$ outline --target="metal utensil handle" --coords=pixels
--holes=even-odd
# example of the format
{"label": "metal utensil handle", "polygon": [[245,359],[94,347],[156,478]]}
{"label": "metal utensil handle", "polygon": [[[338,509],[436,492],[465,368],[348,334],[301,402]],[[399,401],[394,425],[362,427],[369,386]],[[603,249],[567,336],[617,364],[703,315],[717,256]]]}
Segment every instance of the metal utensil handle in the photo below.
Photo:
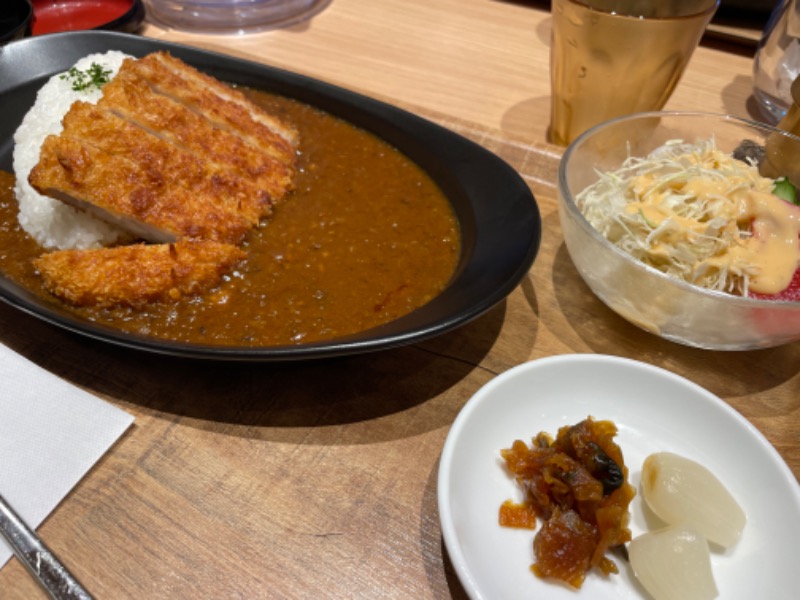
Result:
{"label": "metal utensil handle", "polygon": [[23,521],[0,494],[0,531],[11,546],[16,555],[50,595],[54,600],[91,600],[92,597],[28,526]]}

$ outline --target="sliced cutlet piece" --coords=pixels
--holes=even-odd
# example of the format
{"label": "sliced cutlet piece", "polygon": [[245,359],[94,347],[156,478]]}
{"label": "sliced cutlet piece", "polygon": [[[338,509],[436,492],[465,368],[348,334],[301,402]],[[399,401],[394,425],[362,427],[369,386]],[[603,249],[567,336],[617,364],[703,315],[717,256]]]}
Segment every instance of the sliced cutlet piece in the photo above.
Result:
{"label": "sliced cutlet piece", "polygon": [[29,175],[30,184],[41,193],[55,198],[122,228],[142,239],[154,242],[170,242],[182,237],[208,239],[239,244],[252,226],[239,214],[225,211],[179,186],[173,185],[169,178],[156,177],[124,157],[109,154],[86,142],[61,134],[48,136],[42,146],[39,161]]}
{"label": "sliced cutlet piece", "polygon": [[[151,133],[207,160],[227,167],[244,178],[250,179],[254,185],[268,194],[273,205],[282,198],[293,188],[294,164],[288,165],[248,144],[238,136],[214,125],[207,119],[168,97],[156,93],[148,83],[128,70],[121,69],[112,81],[105,85],[98,106],[114,113],[147,130]],[[263,214],[270,214],[267,206]]]}
{"label": "sliced cutlet piece", "polygon": [[201,89],[209,91],[220,97],[227,102],[234,104],[248,113],[249,118],[263,125],[286,140],[296,149],[299,142],[299,136],[297,131],[291,124],[283,122],[278,118],[262,109],[246,98],[244,94],[228,85],[195,69],[166,52],[160,51],[147,56],[144,64],[156,71],[154,63],[159,63],[159,67],[167,69],[178,76],[186,79],[195,89],[194,93]]}
{"label": "sliced cutlet piece", "polygon": [[64,250],[47,253],[34,260],[34,266],[42,276],[45,287],[49,292],[75,306],[93,306],[102,307],[127,306],[138,308],[152,302],[167,302],[176,301],[185,296],[198,295],[217,287],[225,275],[237,267],[246,257],[246,253],[236,246],[205,240],[183,240],[175,243],[150,245],[141,244],[85,250]]}
{"label": "sliced cutlet piece", "polygon": [[206,75],[164,52],[156,52],[136,61],[130,61],[123,66],[123,70],[129,70],[146,79],[158,93],[168,96],[183,103],[189,108],[203,115],[217,125],[237,134],[248,142],[287,164],[293,164],[296,158],[297,134],[294,130],[250,101],[239,91]]}
{"label": "sliced cutlet piece", "polygon": [[270,210],[270,196],[246,178],[236,174],[233,170],[203,158],[161,138],[110,111],[85,102],[76,102],[70,108],[63,120],[63,134],[75,139],[80,139],[110,154],[126,157],[146,172],[149,178],[156,181],[169,180],[175,185],[182,186],[196,195],[205,199],[212,205],[219,205],[220,210],[238,212],[254,226],[258,224],[262,216]]}

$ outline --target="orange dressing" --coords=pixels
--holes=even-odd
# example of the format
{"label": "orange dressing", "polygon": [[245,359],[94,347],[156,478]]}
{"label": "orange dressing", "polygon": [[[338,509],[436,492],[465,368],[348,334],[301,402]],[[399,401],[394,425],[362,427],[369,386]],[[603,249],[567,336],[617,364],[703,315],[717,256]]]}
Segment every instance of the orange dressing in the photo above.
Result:
{"label": "orange dressing", "polygon": [[747,240],[746,247],[751,253],[752,259],[758,268],[758,273],[750,279],[750,289],[755,292],[766,294],[777,294],[788,287],[800,263],[800,209],[774,195],[751,190],[747,203],[743,208],[743,217],[752,218],[753,237]]}

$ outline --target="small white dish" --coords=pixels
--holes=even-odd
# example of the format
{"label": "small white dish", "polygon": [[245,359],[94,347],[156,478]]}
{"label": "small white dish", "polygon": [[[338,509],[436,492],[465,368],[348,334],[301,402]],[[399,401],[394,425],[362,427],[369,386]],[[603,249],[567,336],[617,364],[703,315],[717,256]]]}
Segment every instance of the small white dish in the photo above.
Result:
{"label": "small white dish", "polygon": [[522,364],[496,377],[470,399],[455,420],[444,445],[438,475],[438,502],[442,531],[449,557],[466,592],[474,599],[534,598],[541,600],[588,598],[594,600],[649,599],[625,561],[612,556],[621,572],[606,578],[592,571],[578,593],[567,586],[535,577],[529,569],[534,560],[532,546],[535,532],[500,527],[497,510],[506,498],[521,502],[523,494],[504,467],[499,451],[518,439],[528,442],[541,430],[555,435],[560,427],[576,423],[590,415],[599,420],[614,420],[619,430],[616,440],[622,449],[637,496],[631,504],[631,529],[634,537],[653,527],[656,519],[646,513],[639,486],[642,462],[652,452],[671,451],[698,461],[717,475],[745,510],[748,520],[739,543],[726,552],[712,547],[712,565],[720,599],[733,600],[758,598],[785,599],[795,598],[797,579],[796,540],[800,539],[800,487],[792,472],[764,436],[738,412],[710,392],[676,374],[644,363],[617,357],[590,354],[555,356]]}

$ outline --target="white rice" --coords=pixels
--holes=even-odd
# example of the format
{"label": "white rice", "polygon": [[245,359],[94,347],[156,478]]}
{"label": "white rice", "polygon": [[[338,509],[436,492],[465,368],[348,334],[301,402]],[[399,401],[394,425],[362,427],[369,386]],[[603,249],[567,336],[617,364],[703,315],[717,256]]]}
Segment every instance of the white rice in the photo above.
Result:
{"label": "white rice", "polygon": [[[73,91],[71,79],[62,79],[60,74],[52,77],[39,91],[34,105],[24,118],[14,136],[13,164],[16,181],[15,193],[19,204],[19,222],[22,228],[45,248],[88,248],[111,244],[123,235],[120,230],[60,202],[42,195],[35,191],[28,182],[28,175],[38,161],[41,145],[49,134],[58,134],[62,129],[61,120],[74,101],[81,100],[96,104],[103,92],[95,86],[82,91]],[[77,69],[85,71],[95,62],[115,75],[127,55],[116,51],[111,51],[104,54],[93,54],[85,57],[74,64]]]}

